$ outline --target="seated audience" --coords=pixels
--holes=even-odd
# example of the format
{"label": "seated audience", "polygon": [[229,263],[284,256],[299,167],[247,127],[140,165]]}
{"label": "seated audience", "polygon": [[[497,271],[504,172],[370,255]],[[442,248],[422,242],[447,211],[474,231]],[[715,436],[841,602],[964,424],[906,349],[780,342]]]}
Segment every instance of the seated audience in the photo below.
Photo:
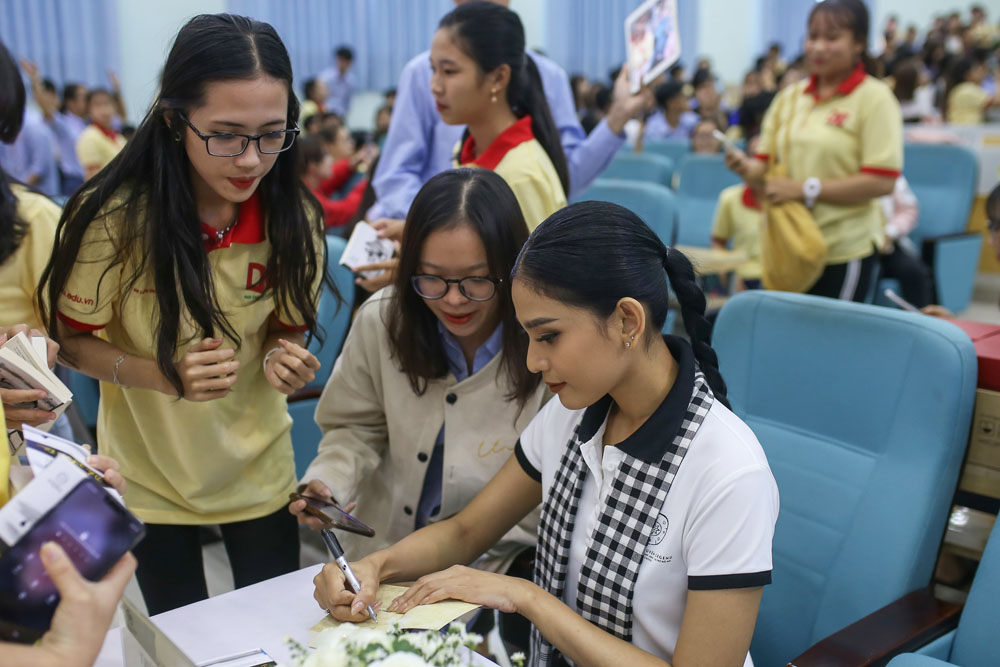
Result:
{"label": "seated audience", "polygon": [[321,140],[315,136],[307,136],[299,140],[299,169],[300,177],[322,206],[324,215],[324,223],[326,228],[342,226],[349,222],[356,213],[368,183],[367,179],[360,179],[342,199],[331,199],[332,195],[341,188],[354,170],[348,171],[345,178],[334,169],[335,163],[333,157],[327,150]]}
{"label": "seated audience", "polygon": [[996,99],[992,97],[983,89],[982,84],[986,74],[986,65],[980,61],[969,58],[962,58],[952,66],[951,75],[951,87],[946,94],[947,104],[947,121],[954,124],[967,125],[983,124],[986,110],[989,106],[996,104]]}
{"label": "seated audience", "polygon": [[111,162],[125,146],[125,139],[112,125],[115,113],[115,103],[111,93],[103,89],[91,89],[87,95],[87,114],[90,119],[90,125],[80,134],[75,148],[78,161],[84,169],[85,177],[88,180]]}
{"label": "seated audience", "polygon": [[698,154],[715,154],[720,153],[722,146],[721,142],[716,138],[714,133],[720,129],[714,120],[708,119],[700,119],[691,132],[691,152]]}
{"label": "seated audience", "polygon": [[918,308],[922,308],[930,304],[933,296],[933,279],[930,271],[920,256],[920,251],[908,237],[909,232],[916,228],[919,217],[919,204],[905,177],[901,175],[896,181],[893,193],[880,199],[885,222],[885,237],[880,256],[881,278],[895,278],[899,283],[903,298]]}
{"label": "seated audience", "polygon": [[671,81],[658,86],[655,90],[655,101],[657,111],[647,119],[643,136],[644,141],[663,140],[672,140],[687,141],[699,118],[698,114],[691,112],[689,101],[683,90],[683,85],[675,81]]}
{"label": "seated audience", "polygon": [[[324,82],[318,78],[311,78],[306,80],[303,87],[303,91],[305,99],[301,106],[300,115],[300,122],[305,128],[306,122],[309,118],[318,116],[326,111],[326,100],[328,96],[328,91]],[[311,133],[315,130],[306,129],[306,133]]]}
{"label": "seated audience", "polygon": [[728,109],[724,108],[721,95],[717,87],[717,80],[710,70],[700,68],[693,79],[694,96],[697,103],[696,112],[701,119],[714,121],[718,128],[724,130],[728,127]]}

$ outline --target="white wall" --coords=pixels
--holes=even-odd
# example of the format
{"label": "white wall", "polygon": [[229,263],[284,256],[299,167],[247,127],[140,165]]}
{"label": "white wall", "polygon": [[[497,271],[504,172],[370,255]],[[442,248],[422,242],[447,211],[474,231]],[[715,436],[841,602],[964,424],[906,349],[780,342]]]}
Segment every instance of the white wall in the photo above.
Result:
{"label": "white wall", "polygon": [[527,48],[546,49],[546,10],[544,2],[537,0],[511,0],[509,5],[510,9],[518,14],[524,27]]}
{"label": "white wall", "polygon": [[141,2],[134,0],[118,0],[117,15],[120,35],[121,63],[120,78],[124,100],[128,108],[130,123],[138,125],[157,93],[160,73],[173,39],[180,27],[192,16],[204,13],[217,13],[226,11],[226,0],[169,0],[165,2]]}
{"label": "white wall", "polygon": [[698,58],[705,55],[711,58],[714,71],[721,81],[726,83],[741,82],[744,74],[763,50],[762,25],[762,8],[759,0],[698,0],[697,35],[698,53],[685,58],[691,74]]}

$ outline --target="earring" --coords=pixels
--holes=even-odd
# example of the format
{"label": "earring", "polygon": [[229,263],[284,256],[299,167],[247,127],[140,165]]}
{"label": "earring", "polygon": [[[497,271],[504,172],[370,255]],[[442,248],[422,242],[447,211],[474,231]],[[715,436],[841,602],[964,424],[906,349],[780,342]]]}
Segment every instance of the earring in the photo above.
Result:
{"label": "earring", "polygon": [[626,341],[624,346],[628,349],[630,348],[635,337],[633,334],[630,338],[630,341]]}
{"label": "earring", "polygon": [[496,103],[497,101],[496,90],[494,89],[492,90],[491,91],[491,103]]}

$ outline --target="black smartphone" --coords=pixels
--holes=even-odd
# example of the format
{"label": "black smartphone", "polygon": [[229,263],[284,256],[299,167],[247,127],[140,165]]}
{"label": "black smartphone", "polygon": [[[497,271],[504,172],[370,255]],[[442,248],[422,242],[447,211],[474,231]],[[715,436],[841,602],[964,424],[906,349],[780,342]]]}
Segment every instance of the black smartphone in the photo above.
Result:
{"label": "black smartphone", "polygon": [[57,590],[40,560],[40,549],[45,542],[53,541],[61,546],[82,576],[91,581],[100,580],[123,555],[137,544],[145,534],[145,525],[90,478],[83,480],[46,514],[0,558],[0,638],[12,641],[30,643],[41,637],[48,629],[60,598]]}
{"label": "black smartphone", "polygon": [[289,497],[293,501],[302,500],[306,502],[306,512],[320,519],[325,523],[327,528],[335,528],[370,537],[375,535],[375,530],[349,514],[334,503],[302,495],[298,493],[291,493]]}

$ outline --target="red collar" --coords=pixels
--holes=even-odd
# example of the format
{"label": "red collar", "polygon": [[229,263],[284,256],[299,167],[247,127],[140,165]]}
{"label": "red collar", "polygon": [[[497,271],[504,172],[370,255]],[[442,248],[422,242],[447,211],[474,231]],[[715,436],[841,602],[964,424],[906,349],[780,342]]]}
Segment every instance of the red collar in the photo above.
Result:
{"label": "red collar", "polygon": [[[840,83],[834,92],[834,95],[847,95],[854,91],[865,79],[867,75],[863,63],[859,62],[851,74]],[[815,99],[819,102],[818,89],[818,77],[814,74],[810,76],[809,82],[803,92],[806,94],[812,94]]]}
{"label": "red collar", "polygon": [[505,130],[476,158],[476,149],[475,142],[471,135],[466,139],[461,149],[459,161],[462,166],[473,165],[493,171],[499,163],[510,150],[521,144],[534,138],[531,124],[532,120],[530,115],[526,115],[518,120]]}
{"label": "red collar", "polygon": [[234,243],[247,244],[254,244],[263,242],[266,238],[259,194],[259,189],[246,201],[239,206],[236,222],[231,229],[226,232],[221,240],[217,239],[215,230],[204,223],[200,223],[203,241],[206,252],[228,247]]}
{"label": "red collar", "polygon": [[119,135],[114,129],[106,127],[95,122],[91,125],[96,128],[109,139],[116,142],[118,141],[118,137]]}
{"label": "red collar", "polygon": [[759,210],[761,206],[754,194],[753,190],[749,186],[745,186],[742,198],[742,202],[746,207]]}

